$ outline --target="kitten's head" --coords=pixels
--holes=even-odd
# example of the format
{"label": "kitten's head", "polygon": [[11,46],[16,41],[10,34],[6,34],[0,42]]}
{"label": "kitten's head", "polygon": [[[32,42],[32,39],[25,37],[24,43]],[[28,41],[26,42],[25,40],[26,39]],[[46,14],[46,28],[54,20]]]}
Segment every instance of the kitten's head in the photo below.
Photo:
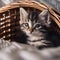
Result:
{"label": "kitten's head", "polygon": [[[48,10],[44,10],[44,11],[42,11],[41,13],[38,14],[38,19],[36,20],[36,18],[35,17],[37,16],[36,14],[33,16],[34,12],[32,12],[32,14],[29,15],[29,13],[24,8],[20,8],[20,24],[21,24],[21,29],[23,29],[23,30],[27,30],[27,33],[28,31],[32,32],[33,29],[35,30],[36,29],[36,30],[42,28],[42,26],[49,27],[50,26],[50,23],[51,21],[50,21],[50,16]],[[41,25],[43,25],[41,26]],[[34,18],[35,18],[35,19]]]}
{"label": "kitten's head", "polygon": [[[44,11],[42,11],[42,12],[37,14],[37,12],[34,12],[34,11],[30,11],[30,14],[24,8],[20,8],[20,26],[21,26],[21,30],[26,33],[28,36],[31,37],[32,39],[37,39],[38,36],[40,38],[40,36],[42,36],[42,35],[44,36],[46,34],[43,34],[46,33],[46,28],[45,27],[50,27],[50,16],[49,16],[49,13],[48,10],[44,10]],[[35,37],[33,38],[33,37]],[[32,13],[31,13],[32,12]],[[38,18],[37,17],[38,17]],[[37,19],[36,18],[37,18]]]}

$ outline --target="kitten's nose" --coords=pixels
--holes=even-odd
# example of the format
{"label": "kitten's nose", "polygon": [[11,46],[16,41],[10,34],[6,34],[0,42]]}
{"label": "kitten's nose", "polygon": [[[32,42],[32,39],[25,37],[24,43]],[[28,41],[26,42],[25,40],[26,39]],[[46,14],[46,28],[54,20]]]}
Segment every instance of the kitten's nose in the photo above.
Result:
{"label": "kitten's nose", "polygon": [[31,28],[29,28],[30,33],[34,32],[33,31],[33,29]]}

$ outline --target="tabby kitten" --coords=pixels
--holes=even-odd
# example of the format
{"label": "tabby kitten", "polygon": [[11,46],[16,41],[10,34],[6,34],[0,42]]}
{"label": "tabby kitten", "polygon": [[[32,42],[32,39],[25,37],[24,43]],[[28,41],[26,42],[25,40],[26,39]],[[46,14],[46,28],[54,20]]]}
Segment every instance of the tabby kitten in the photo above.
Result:
{"label": "tabby kitten", "polygon": [[48,29],[46,29],[50,27],[51,20],[50,22],[50,16],[48,10],[45,10],[40,13],[39,11],[39,13],[34,10],[35,11],[28,11],[23,8],[20,8],[20,22],[21,30],[28,36],[26,42],[27,40],[27,44],[32,45],[36,47],[40,47],[38,48],[44,47],[48,47],[49,45],[49,47],[53,45],[51,41],[46,40],[46,37]]}

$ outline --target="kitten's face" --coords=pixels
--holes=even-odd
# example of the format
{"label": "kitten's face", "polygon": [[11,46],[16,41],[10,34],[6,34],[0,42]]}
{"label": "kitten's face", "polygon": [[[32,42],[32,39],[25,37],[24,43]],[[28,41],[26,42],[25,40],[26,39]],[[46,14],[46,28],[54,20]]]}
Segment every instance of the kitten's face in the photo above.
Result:
{"label": "kitten's face", "polygon": [[[32,41],[39,40],[43,40],[46,34],[46,30],[47,31],[45,27],[49,27],[50,24],[48,12],[49,11],[45,10],[38,14],[37,13],[32,11],[32,13],[30,12],[32,14],[27,13],[27,11],[25,9],[21,8],[20,9],[20,22],[21,30],[25,33],[27,33],[25,34],[29,37],[27,39]],[[37,16],[38,18],[36,21]]]}
{"label": "kitten's face", "polygon": [[24,31],[28,36],[35,37],[39,37],[43,35],[43,33],[47,32],[46,31],[43,27],[39,22],[36,22],[29,20],[24,22],[21,24],[21,28],[23,32]]}

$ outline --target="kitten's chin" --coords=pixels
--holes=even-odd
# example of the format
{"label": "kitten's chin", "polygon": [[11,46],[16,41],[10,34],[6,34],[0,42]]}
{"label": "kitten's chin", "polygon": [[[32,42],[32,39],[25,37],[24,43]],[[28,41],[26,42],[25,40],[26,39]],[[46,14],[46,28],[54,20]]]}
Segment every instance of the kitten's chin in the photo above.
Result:
{"label": "kitten's chin", "polygon": [[39,37],[30,35],[30,37],[29,35],[27,39],[31,41],[35,41],[44,39],[44,37]]}

